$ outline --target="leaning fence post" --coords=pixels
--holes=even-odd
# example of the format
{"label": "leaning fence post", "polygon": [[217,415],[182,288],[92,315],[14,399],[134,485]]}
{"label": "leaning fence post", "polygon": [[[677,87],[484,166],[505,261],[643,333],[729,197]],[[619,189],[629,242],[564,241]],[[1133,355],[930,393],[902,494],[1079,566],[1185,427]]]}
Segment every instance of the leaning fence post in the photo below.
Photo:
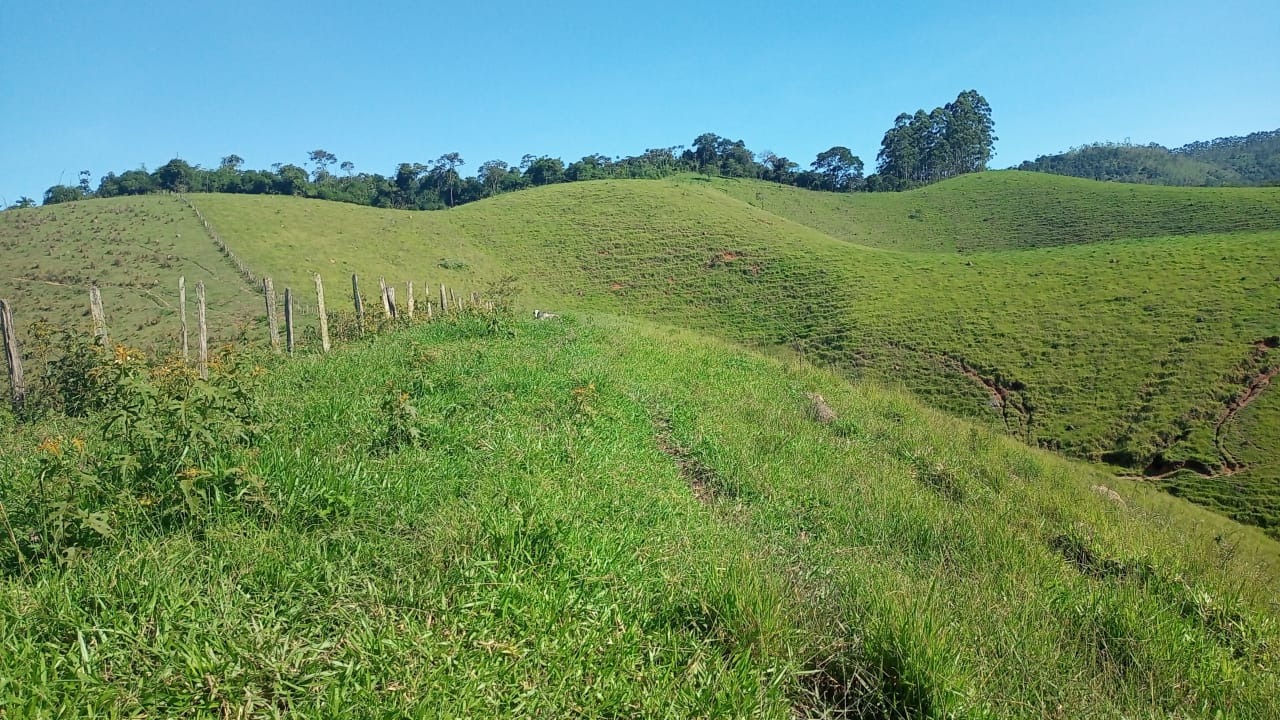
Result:
{"label": "leaning fence post", "polygon": [[412,319],[414,314],[415,304],[413,289],[413,281],[407,281],[407,298],[406,305],[407,315],[409,319]]}
{"label": "leaning fence post", "polygon": [[388,299],[387,286],[384,277],[380,277],[379,280],[380,294],[385,317],[390,318],[392,313]]}
{"label": "leaning fence post", "polygon": [[399,318],[395,298],[395,290],[394,286],[387,286],[386,291],[386,301],[389,309],[390,317],[393,321]]}
{"label": "leaning fence post", "polygon": [[295,338],[293,316],[293,305],[292,292],[290,288],[286,287],[284,291],[284,316],[286,328],[286,347],[288,354],[293,355],[295,347]]}
{"label": "leaning fence post", "polygon": [[362,299],[360,294],[357,275],[352,273],[352,287],[354,307],[356,315],[358,331],[363,335],[364,329],[364,311]]}
{"label": "leaning fence post", "polygon": [[91,313],[93,321],[95,340],[103,347],[109,347],[109,341],[100,291],[96,285],[91,285],[89,292]]}
{"label": "leaning fence post", "polygon": [[26,391],[20,353],[13,322],[10,303],[6,300],[0,300],[0,329],[3,333],[6,359],[10,380],[12,400],[15,411],[21,410],[25,402]]}
{"label": "leaning fence post", "polygon": [[323,286],[320,274],[316,273],[314,279],[317,298],[317,303],[322,350],[327,354],[330,350],[330,344],[327,319],[324,302]]}
{"label": "leaning fence post", "polygon": [[263,277],[262,284],[264,293],[271,347],[274,351],[278,353],[280,348],[280,342],[277,319],[276,308],[276,298],[274,294],[273,283],[271,277]]}
{"label": "leaning fence post", "polygon": [[448,301],[445,284],[444,286],[443,282],[440,286],[440,310],[442,314],[446,313],[448,310]]}
{"label": "leaning fence post", "polygon": [[180,317],[182,341],[182,356],[185,363],[189,360],[189,350],[188,329],[186,309],[186,293],[185,276],[180,276],[178,281]]}
{"label": "leaning fence post", "polygon": [[208,334],[206,314],[206,304],[205,287],[203,281],[198,281],[196,286],[198,331],[198,370],[203,379],[208,379]]}

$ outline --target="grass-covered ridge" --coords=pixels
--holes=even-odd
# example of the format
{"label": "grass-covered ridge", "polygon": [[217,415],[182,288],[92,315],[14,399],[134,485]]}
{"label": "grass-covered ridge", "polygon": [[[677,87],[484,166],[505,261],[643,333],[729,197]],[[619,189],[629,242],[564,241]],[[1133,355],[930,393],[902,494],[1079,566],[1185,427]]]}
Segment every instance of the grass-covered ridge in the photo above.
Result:
{"label": "grass-covered ridge", "polygon": [[[298,717],[429,712],[463,716],[820,716],[840,711],[907,716],[1271,716],[1277,714],[1276,545],[1251,530],[930,410],[903,395],[647,323],[569,318],[541,323],[437,322],[273,368],[260,379],[261,434],[252,445],[206,458],[204,471],[236,469],[261,496],[165,527],[121,522],[118,537],[91,549],[66,570],[44,566],[0,580],[0,703],[17,716],[73,708],[82,713],[143,715],[287,713]],[[0,455],[7,498],[30,490],[50,432],[85,438],[90,453],[107,451],[90,422],[22,429]],[[813,421],[806,392],[820,392],[840,418],[826,426]],[[1123,506],[1091,489],[1102,482],[1120,490]]]}
{"label": "grass-covered ridge", "polygon": [[[660,320],[762,347],[786,346],[850,373],[904,386],[937,407],[978,419],[1023,439],[1093,461],[1109,460],[1239,519],[1280,528],[1280,418],[1264,385],[1245,407],[1234,407],[1280,360],[1270,338],[1279,337],[1280,202],[1277,189],[1190,189],[1113,185],[1031,173],[997,172],[970,176],[909,193],[841,196],[746,182],[690,179],[575,183],[514,193],[437,214],[382,210],[280,197],[197,195],[194,200],[250,266],[309,297],[311,271],[324,276],[331,308],[345,308],[351,272],[359,272],[370,289],[382,275],[405,291],[404,280],[477,290],[507,273],[518,275],[529,307],[599,309]],[[966,253],[901,251],[952,249],[965,242]]]}
{"label": "grass-covered ridge", "polygon": [[1018,171],[995,171],[965,175],[913,191],[898,193],[822,193],[757,181],[687,177],[686,182],[712,187],[769,212],[815,228],[834,237],[869,246],[914,251],[973,252],[1059,246],[1124,239],[1280,229],[1280,188],[1185,188],[1111,184],[1061,176]]}

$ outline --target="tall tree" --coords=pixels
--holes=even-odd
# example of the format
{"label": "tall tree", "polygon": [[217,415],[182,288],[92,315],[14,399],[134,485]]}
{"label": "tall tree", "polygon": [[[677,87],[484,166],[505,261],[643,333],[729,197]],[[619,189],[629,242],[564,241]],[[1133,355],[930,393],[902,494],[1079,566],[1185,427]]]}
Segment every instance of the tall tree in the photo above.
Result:
{"label": "tall tree", "polygon": [[495,195],[502,191],[505,182],[512,173],[512,169],[505,161],[497,160],[490,160],[480,165],[478,178],[484,187],[484,191],[487,196]]}
{"label": "tall tree", "polygon": [[85,197],[78,186],[56,185],[47,189],[42,200],[44,205],[49,205],[80,200]]}
{"label": "tall tree", "polygon": [[390,203],[392,207],[406,209],[416,206],[416,196],[420,178],[430,169],[426,166],[418,163],[399,163],[393,182],[394,189]]}
{"label": "tall tree", "polygon": [[762,179],[782,184],[795,184],[798,164],[785,157],[780,156],[773,152],[767,150],[759,153],[757,160],[758,164],[763,167]]}
{"label": "tall tree", "polygon": [[724,139],[714,133],[707,132],[700,135],[693,141],[691,150],[686,152],[693,163],[694,169],[700,172],[718,172],[719,166],[719,149]]}
{"label": "tall tree", "polygon": [[435,177],[438,186],[446,188],[448,192],[448,207],[454,207],[454,192],[460,179],[457,169],[466,163],[458,152],[451,152],[441,156],[436,161],[431,171]]}
{"label": "tall tree", "polygon": [[314,169],[312,175],[314,180],[318,182],[319,180],[328,175],[328,167],[338,160],[334,154],[322,149],[317,149],[312,151],[308,154],[309,162],[313,163]]}
{"label": "tall tree", "polygon": [[855,189],[862,182],[864,162],[847,148],[842,146],[835,146],[818,154],[811,166],[812,170],[820,176],[822,189],[838,192],[845,192]]}
{"label": "tall tree", "polygon": [[562,159],[543,156],[530,161],[524,173],[530,184],[537,186],[564,182],[564,165]]}
{"label": "tall tree", "polygon": [[901,114],[883,138],[878,156],[878,184],[889,189],[899,190],[952,177],[961,174],[983,170],[992,156],[995,138],[990,106],[975,90],[961,92],[955,101],[928,113],[921,109],[913,115]]}
{"label": "tall tree", "polygon": [[192,188],[195,175],[195,169],[185,161],[175,157],[152,174],[156,184],[160,189],[175,192],[184,192]]}
{"label": "tall tree", "polygon": [[950,162],[950,175],[955,175],[985,170],[993,154],[994,142],[999,139],[994,135],[994,123],[991,109],[986,99],[974,90],[963,91],[953,102],[945,106],[946,125],[943,136]]}

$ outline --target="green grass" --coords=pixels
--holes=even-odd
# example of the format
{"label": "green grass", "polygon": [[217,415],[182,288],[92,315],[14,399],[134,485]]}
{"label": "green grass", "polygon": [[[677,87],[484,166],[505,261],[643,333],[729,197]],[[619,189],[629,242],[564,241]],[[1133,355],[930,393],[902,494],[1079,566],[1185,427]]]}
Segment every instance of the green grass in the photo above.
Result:
{"label": "green grass", "polygon": [[[257,390],[267,426],[254,448],[224,451],[206,464],[261,478],[268,503],[224,504],[198,520],[166,528],[121,519],[117,538],[89,550],[68,568],[46,565],[0,578],[0,702],[10,715],[225,716],[613,716],[822,717],[848,710],[870,716],[949,717],[1270,717],[1280,713],[1274,595],[1280,583],[1276,542],[1212,514],[923,407],[909,396],[649,323],[570,315],[558,322],[488,324],[478,319],[429,324],[274,366]],[[18,428],[0,449],[1,497],[30,497],[40,436],[83,434],[91,452],[104,452],[92,419]],[[840,417],[830,426],[810,421],[804,393],[820,391]],[[389,444],[389,427],[416,426],[418,441]],[[1102,481],[1121,491],[1123,508],[1089,489]],[[122,511],[144,498],[112,499]]]}
{"label": "green grass", "polygon": [[[312,318],[311,272],[324,276],[331,308],[347,307],[351,272],[362,275],[368,308],[380,275],[397,285],[400,299],[412,279],[421,304],[443,283],[469,293],[509,273],[520,278],[527,307],[600,310],[684,326],[757,347],[788,349],[854,376],[906,388],[936,407],[977,420],[1029,442],[1081,458],[1120,464],[1130,473],[1187,465],[1208,470],[1210,477],[1188,470],[1160,481],[1165,487],[1236,518],[1280,532],[1280,446],[1274,441],[1280,421],[1269,395],[1216,431],[1229,403],[1253,377],[1278,361],[1277,349],[1254,357],[1255,343],[1280,334],[1280,190],[1129,187],[1018,171],[976,174],[904,194],[833,195],[756,182],[685,177],[661,181],[608,181],[544,187],[432,214],[382,210],[291,198],[204,195],[193,199],[250,266],[299,292],[299,317]],[[1245,470],[1228,476],[1220,474],[1236,444]]]}
{"label": "green grass", "polygon": [[74,327],[90,332],[88,289],[94,282],[100,287],[109,334],[137,345],[169,349],[180,347],[178,277],[187,279],[188,320],[194,348],[196,308],[195,285],[202,281],[206,286],[211,342],[220,343],[241,339],[250,316],[258,311],[260,297],[238,277],[230,263],[222,257],[190,209],[174,196],[152,196],[63,204],[54,207],[0,212],[0,250],[5,254],[0,279],[0,297],[14,301],[15,321],[25,340],[33,324],[42,321],[57,327]]}
{"label": "green grass", "polygon": [[1069,245],[1148,237],[1268,230],[1280,228],[1280,190],[1273,188],[1184,188],[1125,185],[1019,171],[972,173],[910,192],[841,194],[821,193],[756,181],[687,176],[682,180],[690,185],[714,188],[754,206],[841,239],[868,246],[911,251],[974,252]]}

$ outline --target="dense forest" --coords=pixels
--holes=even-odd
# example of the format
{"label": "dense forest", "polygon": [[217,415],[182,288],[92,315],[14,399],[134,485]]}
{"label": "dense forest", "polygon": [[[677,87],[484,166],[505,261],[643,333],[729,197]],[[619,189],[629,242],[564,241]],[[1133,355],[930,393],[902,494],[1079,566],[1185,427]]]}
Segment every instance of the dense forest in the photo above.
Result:
{"label": "dense forest", "polygon": [[[151,172],[144,168],[102,175],[95,189],[91,171],[81,171],[77,185],[53,185],[44,193],[44,204],[164,191],[291,195],[402,209],[441,209],[532,186],[600,179],[659,178],[682,172],[760,179],[817,190],[836,192],[900,190],[987,168],[996,138],[989,104],[977,91],[967,90],[945,106],[901,114],[883,137],[875,174],[864,176],[864,161],[844,146],[834,146],[818,154],[806,169],[790,159],[767,151],[753,152],[742,142],[707,132],[694,139],[691,145],[647,149],[640,155],[614,158],[594,153],[569,164],[556,157],[525,155],[517,164],[494,159],[480,164],[475,175],[465,176],[458,170],[467,164],[457,152],[447,153],[430,162],[401,162],[391,175],[357,172],[353,164],[324,149],[312,150],[303,165],[278,163],[267,170],[244,169],[244,160],[235,153],[222,158],[217,168],[204,168],[176,158]],[[11,207],[30,207],[37,202],[25,196]]]}
{"label": "dense forest", "polygon": [[1191,143],[1171,150],[1158,144],[1134,145],[1123,143],[1096,143],[1022,163],[1018,169],[1067,175],[1098,180],[1182,186],[1272,185],[1280,184],[1280,129],[1271,131]]}

